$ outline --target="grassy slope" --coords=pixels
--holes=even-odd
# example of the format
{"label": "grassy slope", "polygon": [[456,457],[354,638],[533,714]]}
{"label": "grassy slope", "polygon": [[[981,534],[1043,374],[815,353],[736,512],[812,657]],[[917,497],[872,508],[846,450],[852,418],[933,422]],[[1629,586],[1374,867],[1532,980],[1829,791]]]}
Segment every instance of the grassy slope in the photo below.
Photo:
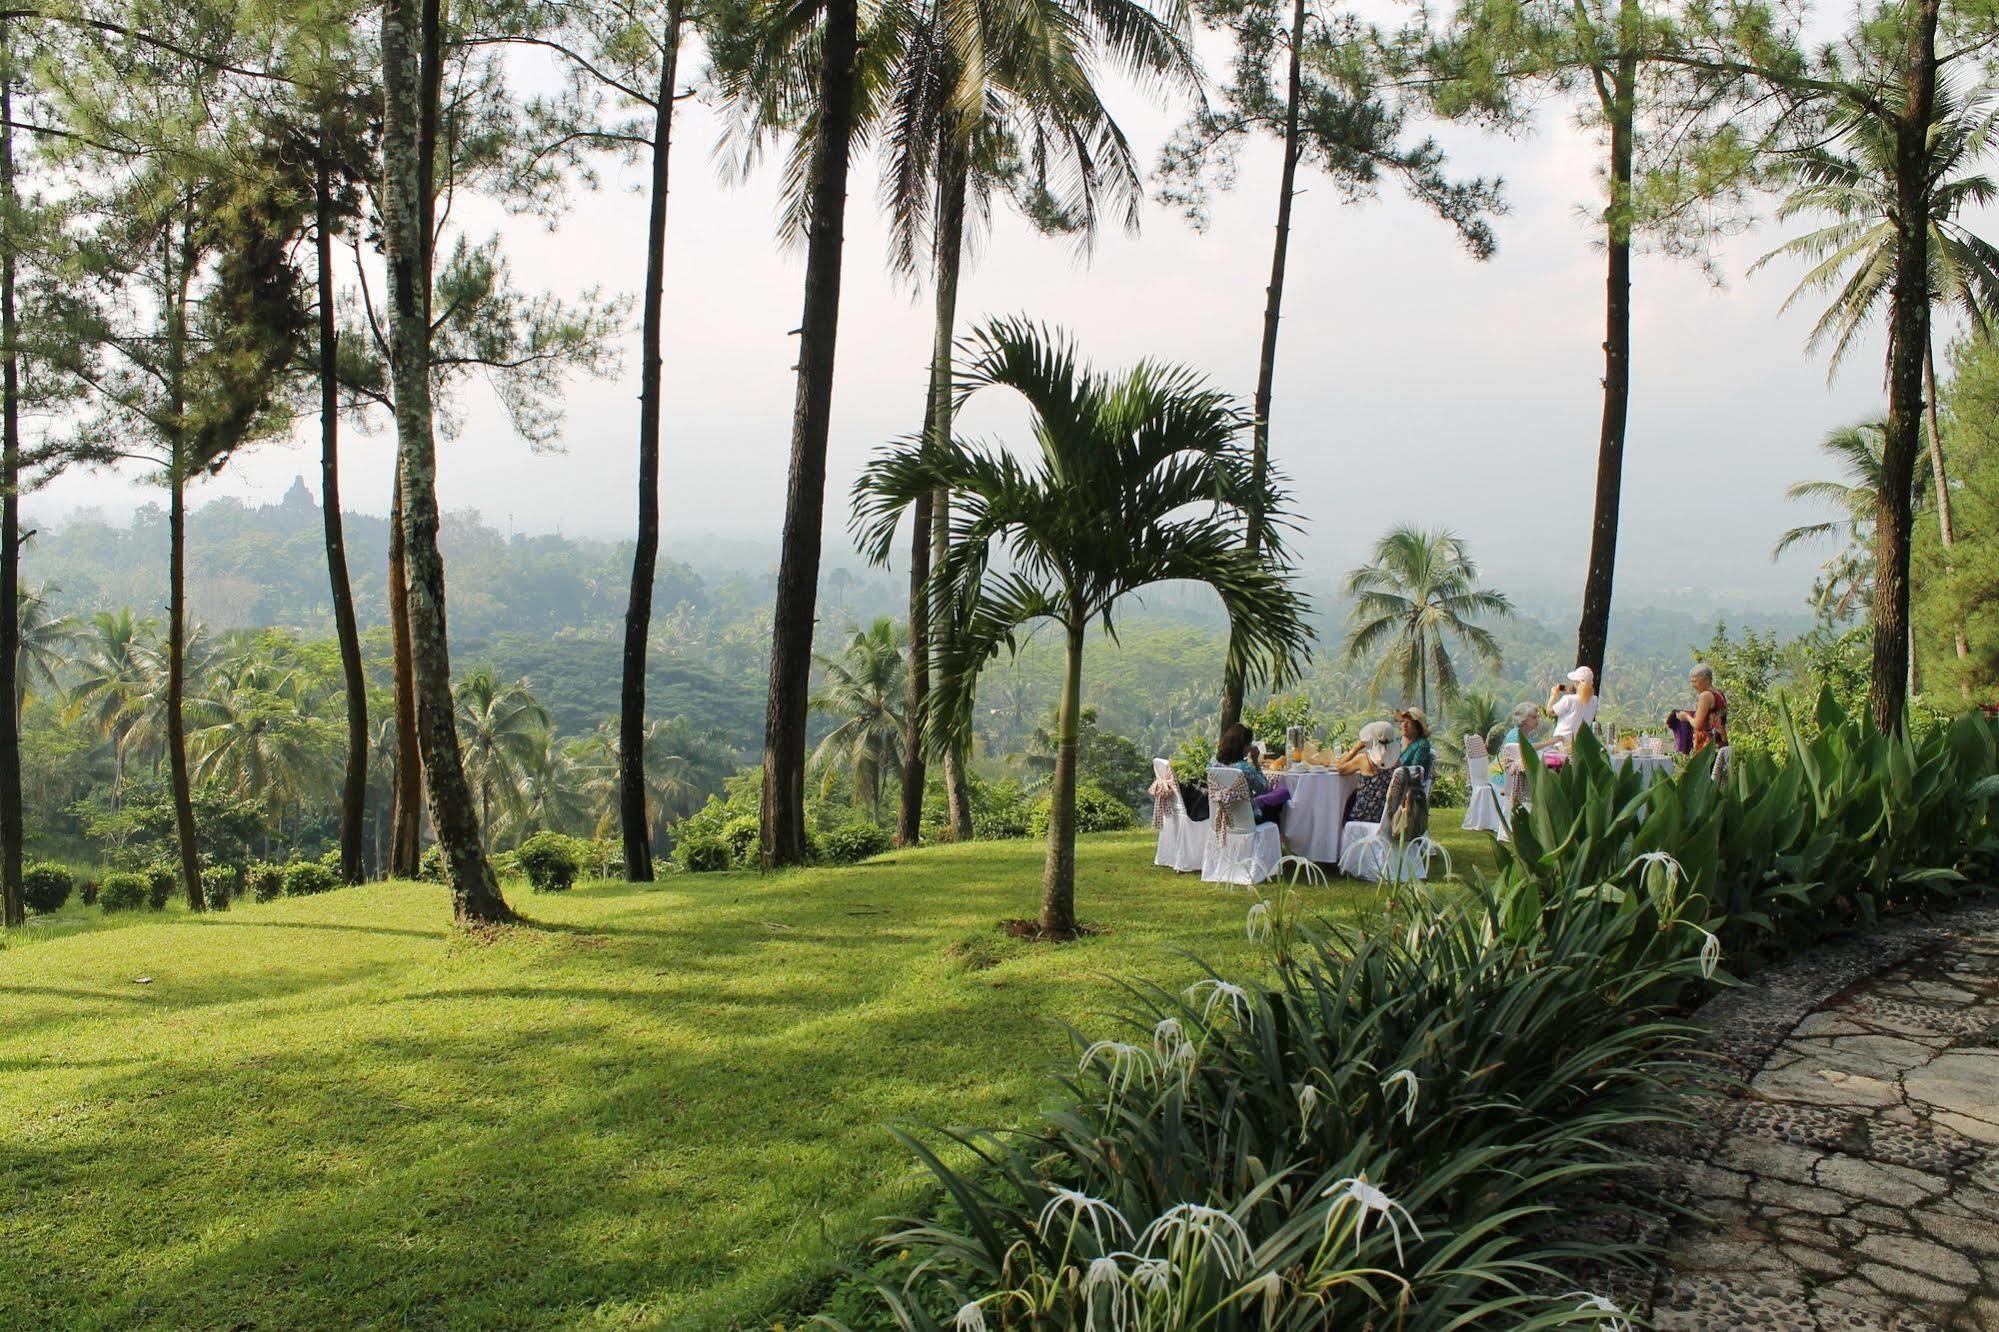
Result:
{"label": "grassy slope", "polygon": [[[0,1243],[0,1325],[223,1327],[621,1325],[709,1327],[767,1319],[907,1195],[909,1164],[882,1125],[1018,1122],[1042,1100],[1065,1020],[1085,1024],[1116,999],[1111,975],[1190,976],[1185,947],[1225,965],[1247,960],[1241,896],[1152,869],[1147,833],[1084,839],[1080,903],[1104,934],[1061,948],[1003,942],[991,923],[1032,908],[1039,850],[1022,842],[924,850],[845,870],[675,880],[651,890],[608,884],[524,903],[540,924],[486,943],[453,935],[437,889],[399,884],[90,930],[62,929],[0,953]],[[1342,884],[1309,891],[1315,907],[1345,916],[1377,901],[1375,889]]]}

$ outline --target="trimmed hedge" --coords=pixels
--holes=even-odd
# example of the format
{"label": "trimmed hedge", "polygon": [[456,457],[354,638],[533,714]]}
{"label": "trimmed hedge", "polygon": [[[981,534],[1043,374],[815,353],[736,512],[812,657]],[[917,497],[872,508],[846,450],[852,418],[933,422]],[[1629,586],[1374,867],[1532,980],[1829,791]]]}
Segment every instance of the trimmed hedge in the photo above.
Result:
{"label": "trimmed hedge", "polygon": [[310,896],[324,893],[340,886],[338,876],[318,861],[297,861],[286,866],[283,872],[283,890],[286,897]]}
{"label": "trimmed hedge", "polygon": [[892,850],[893,840],[888,831],[870,823],[850,823],[823,830],[817,834],[818,855],[822,862],[833,865],[849,865]]}
{"label": "trimmed hedge", "polygon": [[267,902],[275,900],[282,895],[284,888],[284,867],[268,862],[257,862],[249,867],[246,877],[248,890],[257,902]]}
{"label": "trimmed hedge", "polygon": [[516,854],[519,866],[534,892],[566,891],[573,887],[581,868],[570,844],[571,839],[552,831],[533,834],[522,842]]}
{"label": "trimmed hedge", "polygon": [[150,886],[147,876],[134,871],[113,871],[105,875],[97,894],[97,905],[106,913],[138,909],[147,902]]}
{"label": "trimmed hedge", "polygon": [[54,912],[66,904],[75,887],[74,877],[65,866],[51,862],[36,862],[25,867],[22,874],[23,899],[27,908],[38,913]]}

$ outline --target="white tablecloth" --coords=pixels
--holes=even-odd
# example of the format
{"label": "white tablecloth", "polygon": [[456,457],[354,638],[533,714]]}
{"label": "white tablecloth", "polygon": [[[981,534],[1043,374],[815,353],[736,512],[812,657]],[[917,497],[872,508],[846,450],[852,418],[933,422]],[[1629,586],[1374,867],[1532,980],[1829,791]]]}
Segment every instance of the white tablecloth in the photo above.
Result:
{"label": "white tablecloth", "polygon": [[1674,760],[1672,755],[1660,755],[1631,751],[1617,751],[1611,755],[1613,763],[1620,770],[1628,766],[1634,768],[1647,786],[1662,777],[1671,775],[1674,768]]}
{"label": "white tablecloth", "polygon": [[1280,820],[1280,827],[1291,852],[1321,863],[1337,864],[1346,803],[1359,778],[1326,770],[1316,772],[1290,769],[1273,774],[1274,783],[1293,792]]}

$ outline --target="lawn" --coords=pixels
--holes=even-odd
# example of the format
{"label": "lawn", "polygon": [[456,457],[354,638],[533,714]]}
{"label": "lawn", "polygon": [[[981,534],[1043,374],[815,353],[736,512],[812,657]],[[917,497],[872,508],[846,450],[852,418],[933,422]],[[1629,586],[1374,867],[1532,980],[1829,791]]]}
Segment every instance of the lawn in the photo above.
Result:
{"label": "lawn", "polygon": [[[926,849],[847,869],[673,878],[653,888],[602,883],[553,897],[513,893],[536,923],[482,941],[453,933],[442,891],[422,884],[377,885],[197,917],[174,912],[89,929],[77,918],[25,930],[0,955],[0,1252],[0,1326],[300,1328],[360,1325],[736,1327],[782,1320],[913,1188],[908,1160],[883,1126],[1022,1122],[1043,1102],[1068,1021],[1085,1026],[1116,1000],[1115,977],[1191,978],[1190,949],[1224,966],[1251,963],[1241,894],[1151,868],[1148,832],[1083,839],[1078,906],[1099,934],[1069,946],[1017,944],[993,928],[1000,916],[1030,914],[1039,884],[1039,847],[1015,842]],[[1339,883],[1306,891],[1321,913],[1351,919],[1380,900],[1373,886]],[[1453,856],[1489,865],[1490,849],[1454,833]]]}

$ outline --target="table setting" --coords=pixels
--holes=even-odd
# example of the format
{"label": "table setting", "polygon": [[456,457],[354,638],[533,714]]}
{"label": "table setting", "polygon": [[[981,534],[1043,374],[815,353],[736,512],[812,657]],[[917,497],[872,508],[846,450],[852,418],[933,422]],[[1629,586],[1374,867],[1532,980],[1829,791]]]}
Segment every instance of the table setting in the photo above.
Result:
{"label": "table setting", "polygon": [[1285,751],[1266,760],[1265,771],[1272,783],[1292,792],[1282,819],[1283,834],[1291,852],[1328,865],[1338,862],[1346,803],[1360,779],[1332,770],[1337,751],[1306,742],[1301,728],[1294,727],[1287,731]]}

